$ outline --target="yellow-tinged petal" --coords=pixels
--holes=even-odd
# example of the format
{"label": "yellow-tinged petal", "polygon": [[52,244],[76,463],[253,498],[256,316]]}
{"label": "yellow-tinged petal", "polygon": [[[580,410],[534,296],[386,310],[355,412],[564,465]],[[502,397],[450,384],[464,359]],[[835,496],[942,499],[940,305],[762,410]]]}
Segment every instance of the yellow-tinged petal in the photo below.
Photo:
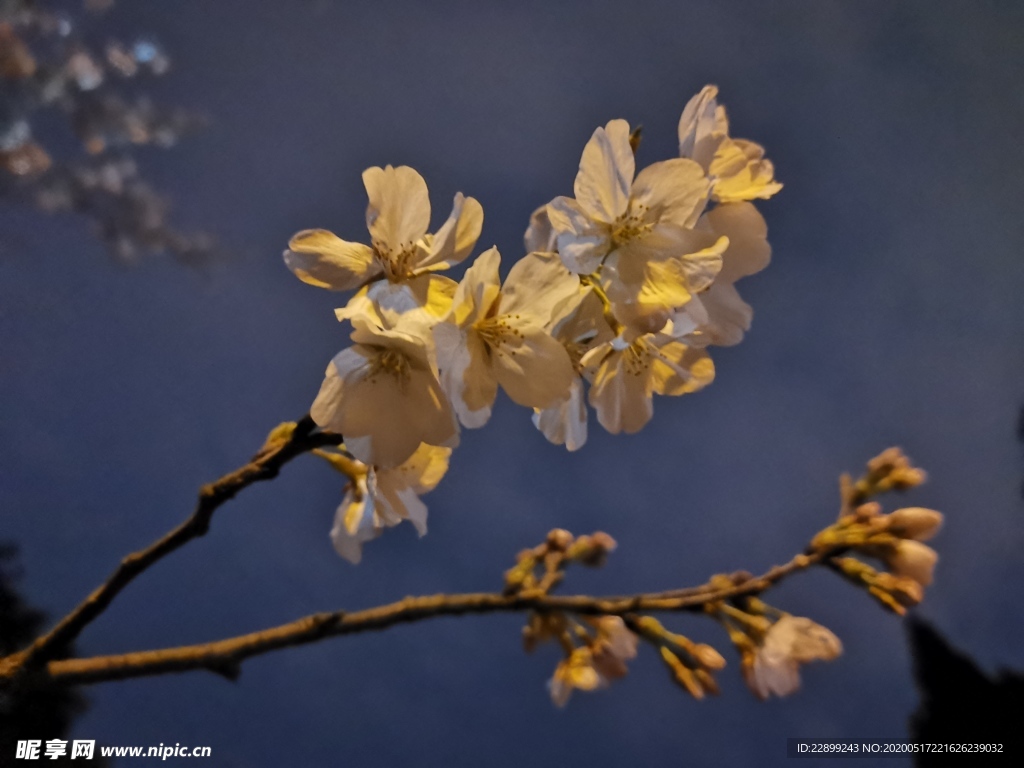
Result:
{"label": "yellow-tinged petal", "polygon": [[367,245],[345,241],[328,231],[319,229],[300,231],[289,240],[289,249],[284,252],[284,260],[289,269],[302,281],[315,286],[332,290],[350,290],[356,288],[383,272],[374,259],[372,249]]}
{"label": "yellow-tinged petal", "polygon": [[697,391],[713,381],[715,373],[714,365],[710,356],[702,349],[690,347],[679,341],[674,340],[665,342],[656,347],[651,343],[651,359],[650,378],[652,391],[662,395],[677,396]]}
{"label": "yellow-tinged petal", "polygon": [[415,271],[446,269],[464,260],[473,249],[481,233],[483,220],[483,208],[476,199],[457,193],[454,199],[452,212],[446,222],[432,237],[424,258],[416,264]]}
{"label": "yellow-tinged petal", "polygon": [[354,488],[350,486],[336,512],[333,526],[330,532],[330,537],[335,550],[344,558],[354,565],[361,561],[363,543],[377,537],[382,530],[376,523],[373,502],[364,479]]}
{"label": "yellow-tinged petal", "polygon": [[460,282],[454,294],[451,310],[446,319],[461,328],[474,323],[478,319],[486,316],[498,298],[500,290],[500,277],[499,273],[500,255],[496,247],[492,247],[477,257]]}

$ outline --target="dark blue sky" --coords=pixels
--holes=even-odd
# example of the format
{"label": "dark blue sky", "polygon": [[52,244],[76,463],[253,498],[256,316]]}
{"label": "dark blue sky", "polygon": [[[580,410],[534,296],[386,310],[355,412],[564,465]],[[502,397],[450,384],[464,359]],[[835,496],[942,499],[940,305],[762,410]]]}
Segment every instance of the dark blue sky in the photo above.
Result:
{"label": "dark blue sky", "polygon": [[[497,243],[508,262],[521,253],[521,236],[533,207],[570,190],[582,147],[596,126],[618,116],[645,125],[641,164],[674,155],[676,122],[687,99],[709,81],[719,84],[736,135],[764,143],[786,188],[763,206],[775,255],[771,268],[739,285],[755,311],[754,328],[739,347],[714,351],[718,380],[699,395],[655,401],[655,420],[637,436],[608,436],[595,427],[587,447],[572,455],[543,441],[523,410],[502,399],[486,429],[465,433],[448,476],[429,498],[430,534],[420,542],[406,525],[370,544],[356,569],[336,556],[326,536],[343,483],[318,461],[298,460],[273,484],[252,489],[219,513],[210,534],[139,579],[81,639],[80,652],[94,654],[201,641],[249,631],[321,610],[370,606],[409,594],[497,588],[514,554],[553,527],[609,531],[621,544],[603,573],[571,573],[565,590],[602,592],[683,586],[736,567],[757,571],[791,556],[836,513],[836,478],[890,444],[901,444],[933,477],[906,502],[946,512],[937,579],[919,612],[987,667],[1024,667],[1022,454],[1013,432],[1024,394],[1024,199],[1019,169],[1024,166],[1024,7],[1014,2],[520,2],[137,2],[120,4],[102,23],[120,35],[151,34],[170,50],[176,66],[154,95],[208,113],[211,129],[170,152],[141,151],[141,161],[174,197],[179,223],[216,231],[236,255],[206,276],[156,258],[131,271],[114,268],[80,222],[3,208],[0,277],[0,537],[22,544],[26,595],[55,616],[73,607],[129,550],[150,542],[189,513],[198,486],[245,461],[273,425],[307,410],[329,359],[348,339],[331,314],[338,297],[302,284],[285,270],[279,252],[296,229],[324,226],[354,240],[364,234],[361,171],[369,165],[411,164],[427,178],[439,223],[455,190],[478,197],[486,213],[481,248]],[[649,648],[612,690],[575,696],[565,711],[554,709],[544,688],[558,657],[552,647],[524,656],[516,616],[445,620],[286,651],[247,663],[237,684],[196,673],[97,686],[74,735],[108,744],[210,744],[216,765],[782,765],[786,737],[901,737],[916,700],[901,623],[855,589],[822,572],[803,575],[770,595],[774,604],[830,626],[846,645],[838,661],[806,669],[804,690],[789,700],[759,703],[743,689],[732,654],[717,701],[694,702],[672,685]],[[712,623],[683,617],[674,628],[728,650]]]}

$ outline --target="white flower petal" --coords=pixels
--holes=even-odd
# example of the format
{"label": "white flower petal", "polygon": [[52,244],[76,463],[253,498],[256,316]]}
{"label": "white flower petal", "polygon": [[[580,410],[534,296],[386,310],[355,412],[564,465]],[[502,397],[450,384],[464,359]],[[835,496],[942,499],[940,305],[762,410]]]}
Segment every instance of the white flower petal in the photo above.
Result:
{"label": "white flower petal", "polygon": [[683,111],[678,128],[678,136],[680,144],[680,155],[694,160],[704,168],[708,169],[719,145],[728,132],[728,127],[724,111],[719,111],[716,99],[719,90],[713,85],[707,85],[689,101]]}
{"label": "white flower petal", "polygon": [[[430,327],[450,311],[457,285],[455,281],[443,276],[427,273],[396,283],[385,280],[375,282],[364,292],[355,295],[346,308],[334,312],[339,320],[352,319],[360,316],[388,327],[394,327],[399,324],[409,327],[413,325]],[[430,336],[424,329],[415,334],[426,339]]]}
{"label": "white flower petal", "polygon": [[547,204],[538,208],[531,214],[529,226],[524,236],[525,251],[530,252],[551,252],[556,250],[557,246],[556,234],[553,228],[547,212]]}
{"label": "white flower petal", "polygon": [[379,536],[381,529],[375,525],[375,516],[373,502],[364,482],[358,492],[349,489],[337,510],[330,536],[334,548],[341,556],[353,564],[357,564],[361,561],[363,543]]}
{"label": "white flower petal", "polygon": [[325,230],[314,229],[297,232],[289,242],[289,248],[283,255],[286,265],[298,278],[308,284],[337,291],[354,289],[382,273],[380,266],[374,259],[372,249],[367,245],[348,242]]}
{"label": "white flower petal", "polygon": [[744,333],[750,329],[753,313],[752,309],[740,296],[733,284],[716,282],[699,297],[708,319],[701,330],[707,336],[709,343],[721,346],[731,346],[737,344],[743,339]]}
{"label": "white flower petal", "polygon": [[722,268],[716,280],[731,283],[741,278],[758,272],[769,265],[771,253],[771,248],[767,240],[767,224],[754,205],[748,202],[720,204],[707,214],[707,222],[715,233],[728,237],[728,247],[722,255]]}
{"label": "white flower petal", "polygon": [[548,204],[547,209],[548,216],[555,233],[557,249],[566,267],[572,272],[578,274],[590,274],[598,268],[612,246],[608,226],[593,221],[572,198],[558,197]]}
{"label": "white flower petal", "polygon": [[380,243],[390,249],[399,251],[406,247],[411,248],[427,231],[430,218],[430,206],[427,185],[420,174],[408,166],[394,167],[389,165],[384,168],[374,167],[367,169],[362,176],[369,200],[366,216],[367,226],[375,244]]}
{"label": "white flower petal", "polygon": [[[612,351],[604,357],[596,367],[591,384],[589,399],[590,404],[596,411],[599,423],[611,434],[638,432],[653,416],[653,404],[645,375],[628,365],[624,365],[624,358],[630,348],[626,352]],[[594,361],[595,353],[587,356]]]}
{"label": "white flower petal", "polygon": [[[524,324],[515,326],[519,332],[518,341],[491,349],[491,358],[494,374],[498,382],[513,401],[522,406],[533,408],[546,408],[567,399],[575,374],[571,361],[563,345],[538,326]],[[503,316],[511,326],[516,322],[509,316]]]}
{"label": "white flower petal", "polygon": [[310,411],[311,416],[316,424],[321,428],[343,434],[342,427],[344,422],[343,405],[345,392],[352,381],[357,381],[366,371],[372,351],[357,345],[344,350],[334,357],[326,370],[324,380]]}
{"label": "white flower petal", "polygon": [[610,224],[627,211],[631,185],[635,171],[635,162],[633,152],[629,142],[630,128],[626,120],[612,120],[604,127],[597,128],[584,149],[574,187],[575,198],[584,211],[595,221]]}
{"label": "white flower petal", "polygon": [[498,312],[502,314],[517,314],[530,318],[543,327],[556,320],[556,313],[564,309],[567,302],[580,297],[580,282],[578,277],[567,269],[557,254],[536,252],[526,255],[513,266],[502,288]]}
{"label": "white flower petal", "polygon": [[711,185],[702,167],[694,161],[681,157],[649,165],[639,173],[632,186],[632,212],[642,207],[644,221],[667,223],[690,229],[694,226],[702,213],[709,198]]}
{"label": "white flower petal", "polygon": [[461,329],[450,323],[440,323],[433,329],[441,375],[442,387],[448,395],[460,423],[467,428],[479,428],[489,420],[497,391],[497,381],[488,362],[488,353],[486,346],[472,328]]}
{"label": "white flower petal", "polygon": [[476,199],[457,193],[454,199],[453,209],[447,221],[432,237],[430,247],[424,258],[416,264],[416,271],[445,269],[464,260],[473,249],[481,233],[483,220],[483,208]]}
{"label": "white flower petal", "polygon": [[578,377],[571,383],[569,399],[546,409],[536,409],[532,418],[535,425],[552,444],[559,445],[564,444],[569,451],[576,451],[585,444],[587,437],[587,414],[582,379]]}

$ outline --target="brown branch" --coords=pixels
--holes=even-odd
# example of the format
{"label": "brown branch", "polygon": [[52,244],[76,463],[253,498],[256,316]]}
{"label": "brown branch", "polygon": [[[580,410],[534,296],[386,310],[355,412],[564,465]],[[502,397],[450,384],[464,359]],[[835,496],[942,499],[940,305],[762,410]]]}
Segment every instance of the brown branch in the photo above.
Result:
{"label": "brown branch", "polygon": [[821,562],[836,553],[830,550],[799,555],[759,576],[735,574],[729,587],[703,585],[676,596],[666,593],[645,593],[629,596],[600,597],[584,596],[551,596],[535,591],[523,594],[478,593],[409,597],[397,602],[352,613],[340,612],[315,614],[285,625],[209,643],[109,656],[49,661],[45,669],[50,679],[69,684],[84,684],[200,669],[209,670],[233,679],[239,674],[241,662],[250,657],[282,648],[309,643],[328,637],[385,629],[394,625],[444,616],[527,611],[566,611],[582,614],[608,614],[619,615],[636,612],[704,611],[705,606],[718,601],[760,593],[787,576]]}
{"label": "brown branch", "polygon": [[122,589],[147,568],[193,539],[203,536],[208,530],[214,512],[243,489],[256,482],[274,478],[283,465],[302,453],[324,446],[341,444],[341,435],[314,431],[317,427],[307,414],[298,421],[292,434],[285,440],[267,445],[246,465],[201,488],[195,510],[186,521],[149,546],[126,556],[109,578],[47,633],[39,638],[24,651],[0,661],[0,676],[9,676],[13,672],[49,661],[78,636],[87,625],[103,612]]}

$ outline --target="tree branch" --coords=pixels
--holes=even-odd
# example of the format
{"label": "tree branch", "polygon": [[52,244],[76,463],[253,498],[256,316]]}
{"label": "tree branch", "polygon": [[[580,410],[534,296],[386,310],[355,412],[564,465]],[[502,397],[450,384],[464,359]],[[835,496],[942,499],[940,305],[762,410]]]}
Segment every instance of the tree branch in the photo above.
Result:
{"label": "tree branch", "polygon": [[0,661],[0,676],[38,665],[50,660],[78,636],[85,627],[104,611],[122,589],[147,568],[193,539],[203,536],[208,530],[214,512],[243,489],[256,482],[276,477],[281,467],[297,456],[319,447],[341,444],[342,435],[315,431],[315,424],[307,414],[296,423],[294,430],[284,441],[269,443],[246,465],[201,488],[195,510],[186,521],[149,546],[126,556],[109,578],[47,633],[39,638],[26,650]]}
{"label": "tree branch", "polygon": [[789,575],[819,563],[836,554],[839,548],[798,555],[784,565],[774,567],[758,577],[742,572],[726,578],[732,582],[732,586],[720,587],[711,583],[678,592],[644,593],[628,596],[597,597],[587,596],[551,596],[538,591],[506,595],[499,593],[476,593],[409,597],[397,602],[352,613],[339,612],[314,614],[284,625],[209,643],[107,656],[49,661],[45,671],[51,679],[69,684],[85,684],[201,669],[205,669],[234,679],[240,672],[240,665],[247,658],[283,648],[309,643],[328,637],[385,629],[397,624],[415,622],[442,616],[529,611],[545,612],[562,611],[592,615],[619,615],[636,612],[656,612],[701,611],[714,602],[757,594]]}

